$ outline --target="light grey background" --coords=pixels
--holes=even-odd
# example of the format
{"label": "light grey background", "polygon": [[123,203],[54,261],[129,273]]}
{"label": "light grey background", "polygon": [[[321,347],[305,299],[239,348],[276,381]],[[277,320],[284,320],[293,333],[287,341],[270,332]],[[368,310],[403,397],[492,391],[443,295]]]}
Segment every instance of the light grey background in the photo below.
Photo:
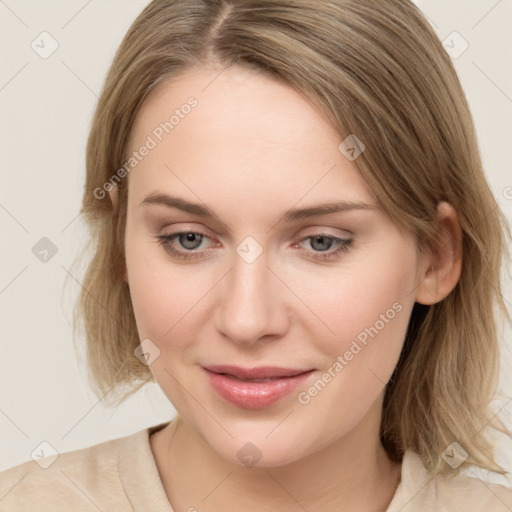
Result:
{"label": "light grey background", "polygon": [[[2,185],[0,191],[1,250],[0,255],[0,306],[2,341],[0,365],[0,471],[31,459],[31,452],[43,441],[48,441],[59,452],[74,450],[126,435],[172,418],[175,411],[157,385],[148,385],[117,409],[107,409],[90,391],[80,356],[75,353],[72,342],[71,311],[83,276],[70,266],[88,236],[78,213],[84,181],[84,151],[91,118],[106,72],[119,43],[131,23],[146,4],[147,0],[71,0],[66,1],[0,0],[0,32],[3,64],[0,70],[0,125]],[[510,25],[512,18],[512,0],[425,0],[418,3],[441,39],[460,52],[463,42],[454,30],[469,44],[468,49],[454,60],[474,116],[488,180],[503,211],[512,222],[512,177],[510,157],[512,126],[512,39]],[[510,325],[502,331],[503,351],[503,368],[499,391],[512,397],[512,346]],[[50,239],[58,252],[46,262],[39,261],[31,249],[43,237]],[[512,443],[503,436],[498,436],[499,461],[512,472]],[[58,42],[58,49],[45,60],[31,47],[33,41],[48,50],[50,42],[40,43],[43,30]],[[497,396],[495,409],[512,430],[512,402]],[[512,286],[509,276],[503,273],[508,306],[512,308]],[[476,471],[480,477],[512,486],[512,482]],[[66,276],[70,284],[64,288]]]}

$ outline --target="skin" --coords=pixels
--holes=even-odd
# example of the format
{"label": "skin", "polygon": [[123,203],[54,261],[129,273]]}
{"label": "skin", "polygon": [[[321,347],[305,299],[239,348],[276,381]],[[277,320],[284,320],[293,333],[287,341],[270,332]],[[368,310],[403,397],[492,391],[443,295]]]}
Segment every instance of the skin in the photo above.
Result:
{"label": "skin", "polygon": [[[337,148],[343,139],[312,105],[292,87],[249,69],[191,69],[174,81],[162,84],[143,104],[131,133],[130,152],[140,147],[156,127],[193,95],[199,103],[130,173],[126,233],[126,281],[129,286],[140,338],[149,338],[161,352],[149,368],[178,413],[178,420],[150,438],[151,447],[168,498],[175,510],[224,511],[228,502],[245,511],[266,510],[385,511],[399,484],[401,466],[389,460],[378,437],[384,388],[397,363],[414,303],[432,304],[443,299],[454,287],[460,275],[461,233],[455,210],[446,202],[438,205],[439,220],[445,231],[443,241],[431,254],[418,257],[412,237],[402,235],[381,208],[355,166]],[[229,363],[244,367],[277,366],[315,370],[304,385],[271,407],[257,410],[242,409],[223,400],[211,387],[200,366]],[[297,401],[298,392],[307,390],[347,351],[358,334],[374,324],[396,302],[402,309],[307,405]],[[286,223],[281,220],[285,210],[343,200],[362,201],[377,208],[328,214]],[[211,219],[160,205],[140,205],[146,197],[158,191],[207,206],[216,214]],[[172,245],[179,250],[199,253],[199,259],[176,259],[158,242],[158,235],[180,232],[203,232],[207,235],[195,250],[176,237]],[[327,261],[314,260],[324,247],[315,242],[315,234],[354,239],[348,249]],[[254,238],[264,252],[250,264],[235,251],[248,235]],[[247,442],[254,443],[262,457],[254,467],[245,467],[236,455]],[[327,239],[328,253],[338,246]],[[115,188],[110,195],[117,206]]]}

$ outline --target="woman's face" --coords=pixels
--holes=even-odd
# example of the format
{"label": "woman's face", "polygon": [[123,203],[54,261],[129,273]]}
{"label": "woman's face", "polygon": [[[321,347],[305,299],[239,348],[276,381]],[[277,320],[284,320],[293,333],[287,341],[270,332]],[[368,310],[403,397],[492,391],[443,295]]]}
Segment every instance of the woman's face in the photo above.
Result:
{"label": "woman's face", "polygon": [[[353,442],[368,443],[368,425],[379,427],[383,391],[397,363],[414,302],[420,267],[412,238],[405,238],[382,211],[356,167],[350,139],[340,151],[341,137],[299,93],[289,86],[251,71],[231,67],[219,74],[202,70],[189,71],[171,84],[164,84],[143,104],[132,131],[130,152],[138,151],[136,164],[129,174],[129,194],[125,245],[128,282],[139,333],[153,374],[160,387],[187,423],[224,459],[241,464],[261,457],[259,465],[276,466],[297,460],[350,437]],[[367,204],[366,208],[320,210],[325,206],[343,202]],[[364,138],[367,149],[373,142]]]}

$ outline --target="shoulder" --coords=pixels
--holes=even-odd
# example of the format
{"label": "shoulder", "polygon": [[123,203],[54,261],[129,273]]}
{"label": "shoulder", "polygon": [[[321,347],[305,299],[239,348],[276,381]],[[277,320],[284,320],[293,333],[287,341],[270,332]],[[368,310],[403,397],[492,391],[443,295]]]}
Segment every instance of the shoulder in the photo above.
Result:
{"label": "shoulder", "polygon": [[512,511],[512,489],[507,487],[465,475],[459,475],[452,477],[439,477],[435,483],[435,489],[439,500],[444,503],[451,505],[454,510],[458,507],[464,506],[464,510],[468,512],[473,511],[479,511],[508,512]]}
{"label": "shoulder", "polygon": [[39,458],[21,464],[0,473],[0,510],[10,510],[20,512],[37,510],[41,512],[61,510],[85,511],[94,510],[119,510],[130,507],[124,489],[119,467],[127,464],[127,458],[134,457],[143,452],[146,459],[148,442],[148,431],[156,426],[131,435],[101,443],[90,447],[46,457],[43,449]]}
{"label": "shoulder", "polygon": [[402,479],[396,493],[387,512],[394,512],[399,510],[403,512],[421,511],[438,512],[447,512],[463,510],[467,512],[510,512],[512,508],[512,490],[504,485],[492,483],[464,474],[454,476],[444,475],[439,475],[429,478],[420,458],[415,452],[407,451],[404,457],[402,465]]}

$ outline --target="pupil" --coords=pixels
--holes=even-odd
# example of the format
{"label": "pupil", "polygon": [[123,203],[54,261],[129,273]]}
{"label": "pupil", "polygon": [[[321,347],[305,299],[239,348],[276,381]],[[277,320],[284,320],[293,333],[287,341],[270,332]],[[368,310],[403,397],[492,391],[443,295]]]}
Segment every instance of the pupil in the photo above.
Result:
{"label": "pupil", "polygon": [[315,243],[318,242],[319,242],[322,247],[318,247],[316,248],[322,251],[322,250],[326,250],[330,248],[330,244],[333,242],[328,238],[323,236],[316,236],[315,239]]}
{"label": "pupil", "polygon": [[198,247],[200,245],[201,241],[201,235],[199,235],[195,233],[186,233],[185,235],[181,235],[183,242],[182,244],[185,248],[190,249],[194,249]]}

